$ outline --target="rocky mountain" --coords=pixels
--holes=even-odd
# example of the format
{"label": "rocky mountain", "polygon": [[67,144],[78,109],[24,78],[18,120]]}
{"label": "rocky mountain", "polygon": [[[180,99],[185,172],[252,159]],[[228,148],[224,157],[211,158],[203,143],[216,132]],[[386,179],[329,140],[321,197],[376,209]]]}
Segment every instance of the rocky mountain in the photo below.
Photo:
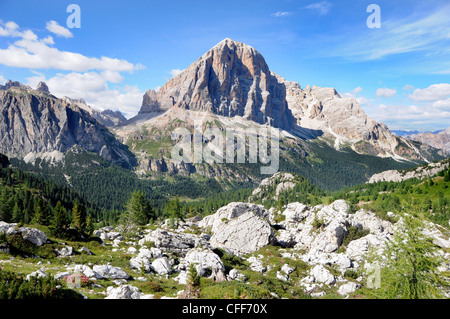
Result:
{"label": "rocky mountain", "polygon": [[421,143],[433,146],[434,147],[443,150],[445,155],[450,155],[450,127],[444,130],[435,132],[427,132],[423,133],[419,132],[414,134],[409,134],[405,136],[412,140],[421,142]]}
{"label": "rocky mountain", "polygon": [[[295,167],[296,172],[315,179],[307,172],[332,169],[331,175],[343,170],[340,161],[344,157],[355,165],[369,159],[366,155],[377,157],[369,166],[378,161],[383,168],[397,169],[396,164],[386,160],[393,159],[405,168],[415,163],[441,159],[433,147],[396,136],[382,123],[378,123],[368,116],[355,99],[342,97],[332,88],[307,87],[303,90],[298,83],[287,81],[270,70],[262,55],[251,46],[225,38],[186,69],[171,79],[158,91],[148,90],[144,95],[141,109],[137,115],[122,126],[113,129],[114,133],[135,153],[139,163],[138,172],[143,175],[157,173],[192,175],[197,173],[215,178],[237,178],[242,181],[258,181],[262,180],[253,171],[246,169],[236,172],[237,166],[218,164],[196,164],[172,161],[170,152],[176,143],[170,138],[176,128],[185,128],[192,132],[197,123],[202,123],[204,129],[209,126],[217,127],[224,133],[228,127],[257,131],[269,125],[278,132],[280,139],[280,155],[282,168],[291,171]],[[321,184],[329,188],[330,182]],[[206,146],[212,140],[204,140]]]}
{"label": "rocky mountain", "polygon": [[88,151],[96,153],[106,159],[130,169],[133,165],[133,155],[114,136],[106,127],[101,124],[82,108],[65,100],[57,98],[49,93],[48,88],[44,83],[40,83],[36,91],[17,82],[8,82],[0,91],[0,152],[12,157],[24,158],[28,156],[35,157],[50,155],[50,157],[61,157],[63,153],[77,145]]}
{"label": "rocky mountain", "polygon": [[229,39],[225,39],[219,43],[193,63],[186,69],[172,78],[158,91],[150,90],[145,93],[142,105],[138,118],[154,112],[167,110],[173,107],[196,111],[206,111],[229,117],[239,116],[262,124],[267,123],[273,126],[286,129],[291,127],[294,123],[292,115],[286,103],[286,91],[284,85],[278,81],[276,77],[272,75],[262,55],[251,46]]}
{"label": "rocky mountain", "polygon": [[107,127],[119,126],[125,124],[127,120],[120,111],[113,111],[108,109],[101,112],[93,108],[86,103],[84,99],[73,99],[69,97],[64,96],[62,99],[67,102],[76,105],[80,108],[86,111],[94,118],[99,122]]}
{"label": "rocky mountain", "polygon": [[287,81],[280,76],[272,73],[282,83],[286,85],[286,99],[299,127],[323,132],[325,138],[338,150],[344,147],[350,147],[358,153],[384,157],[390,157],[400,160],[404,159],[423,160],[431,158],[427,147],[412,143],[407,139],[394,135],[385,124],[377,122],[367,115],[355,98],[351,97],[343,97],[333,88],[326,88],[307,85],[304,90],[297,82]]}

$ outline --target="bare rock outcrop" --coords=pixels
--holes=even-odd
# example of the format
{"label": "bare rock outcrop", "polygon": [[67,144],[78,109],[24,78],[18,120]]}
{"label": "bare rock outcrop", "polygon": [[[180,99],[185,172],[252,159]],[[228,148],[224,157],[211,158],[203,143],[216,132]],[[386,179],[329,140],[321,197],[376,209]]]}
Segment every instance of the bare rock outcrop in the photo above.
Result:
{"label": "bare rock outcrop", "polygon": [[271,227],[268,221],[268,213],[263,206],[259,205],[244,203],[232,203],[219,209],[215,214],[205,217],[199,224],[200,227],[210,227],[213,234],[210,240],[211,246],[226,249],[237,255],[241,255],[253,252],[265,246],[275,242],[275,238],[274,231]]}

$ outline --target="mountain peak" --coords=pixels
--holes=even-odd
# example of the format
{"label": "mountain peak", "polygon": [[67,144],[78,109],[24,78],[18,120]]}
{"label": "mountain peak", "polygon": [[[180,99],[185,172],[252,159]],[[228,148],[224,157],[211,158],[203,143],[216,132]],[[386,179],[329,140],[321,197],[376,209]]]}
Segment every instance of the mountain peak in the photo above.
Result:
{"label": "mountain peak", "polygon": [[277,78],[272,75],[264,58],[258,51],[249,45],[226,38],[212,48],[178,75],[172,78],[157,92],[150,90],[145,93],[142,106],[138,117],[143,117],[156,111],[164,111],[174,107],[198,111],[205,111],[228,117],[240,116],[246,119],[262,124],[266,123],[281,128],[288,128],[295,122],[287,106],[284,84],[278,82]]}

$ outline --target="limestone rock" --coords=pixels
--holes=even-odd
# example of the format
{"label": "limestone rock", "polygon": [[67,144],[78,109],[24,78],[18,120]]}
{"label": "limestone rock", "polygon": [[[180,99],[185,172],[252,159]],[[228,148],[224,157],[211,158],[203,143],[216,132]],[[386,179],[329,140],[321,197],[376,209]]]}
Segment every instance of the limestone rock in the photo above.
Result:
{"label": "limestone rock", "polygon": [[43,94],[34,90],[14,87],[7,90],[0,90],[0,153],[13,157],[23,158],[30,154],[43,154],[55,151],[63,153],[69,150],[76,145],[87,151],[96,153],[108,160],[130,169],[135,163],[134,155],[123,145],[115,137],[108,129],[97,121],[87,112],[75,105],[48,94]]}
{"label": "limestone rock", "polygon": [[159,249],[163,251],[171,251],[179,253],[181,256],[185,256],[188,251],[193,248],[201,246],[204,247],[210,247],[209,242],[203,237],[192,234],[175,232],[163,230],[158,228],[145,236],[142,240],[138,241],[141,246],[146,242],[154,242],[154,246]]}
{"label": "limestone rock", "polygon": [[213,233],[210,242],[213,247],[224,248],[228,249],[234,253],[240,255],[253,252],[267,245],[275,242],[274,232],[267,220],[268,213],[262,206],[244,203],[232,203],[220,209],[214,214],[206,217],[198,224],[203,227],[210,226]]}
{"label": "limestone rock", "polygon": [[225,271],[225,267],[219,256],[209,249],[195,248],[190,250],[183,260],[189,264],[193,263],[197,265],[196,266],[197,273],[201,276],[203,276],[207,269],[214,271],[220,270]]}
{"label": "limestone rock", "polygon": [[68,247],[64,247],[60,249],[55,249],[55,251],[58,257],[67,257],[73,255],[73,247],[69,246]]}
{"label": "limestone rock", "polygon": [[358,284],[353,282],[349,282],[344,284],[339,287],[338,292],[341,295],[348,295],[361,288],[361,284]]}
{"label": "limestone rock", "polygon": [[141,294],[140,290],[136,287],[129,285],[122,285],[118,287],[115,287],[111,286],[107,288],[107,297],[104,298],[106,299],[139,299],[141,298]]}
{"label": "limestone rock", "polygon": [[124,271],[121,268],[109,265],[94,265],[93,270],[96,273],[100,276],[105,278],[118,279],[128,279],[129,275]]}
{"label": "limestone rock", "polygon": [[36,88],[36,91],[39,91],[45,93],[50,94],[49,88],[48,87],[46,83],[41,81],[42,82],[39,82]]}
{"label": "limestone rock", "polygon": [[48,275],[45,270],[45,268],[42,268],[38,270],[27,275],[26,278],[28,280],[30,280],[31,277],[41,278],[45,278],[49,276]]}
{"label": "limestone rock", "polygon": [[314,278],[316,282],[323,283],[327,285],[333,285],[336,281],[335,277],[332,275],[330,271],[326,269],[323,265],[316,265],[315,267],[311,269],[310,273]]}
{"label": "limestone rock", "polygon": [[172,271],[169,261],[167,257],[159,257],[153,261],[151,265],[152,269],[152,270],[161,275],[170,274]]}
{"label": "limestone rock", "polygon": [[41,246],[47,242],[47,237],[45,233],[41,231],[34,228],[30,228],[24,227],[17,228],[18,224],[14,223],[10,224],[0,220],[0,233],[4,233],[7,235],[11,235],[19,233],[22,235],[23,239],[27,240],[37,246]]}

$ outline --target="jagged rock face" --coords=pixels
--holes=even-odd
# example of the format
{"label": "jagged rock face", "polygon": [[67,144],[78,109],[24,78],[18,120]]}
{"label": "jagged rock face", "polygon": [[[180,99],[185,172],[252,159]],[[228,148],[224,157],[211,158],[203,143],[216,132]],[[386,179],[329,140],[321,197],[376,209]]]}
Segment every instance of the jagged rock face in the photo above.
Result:
{"label": "jagged rock face", "polygon": [[397,159],[424,160],[434,157],[429,154],[428,146],[414,145],[409,140],[394,135],[385,124],[377,122],[368,116],[354,97],[342,97],[334,88],[312,87],[308,86],[303,90],[297,82],[287,81],[280,76],[272,73],[278,80],[286,85],[286,100],[299,126],[307,129],[323,131],[334,138],[334,148],[339,149],[343,146],[349,146],[358,153],[384,157],[388,156]]}
{"label": "jagged rock face", "polygon": [[448,156],[450,153],[450,127],[445,130],[435,134],[430,132],[407,135],[408,138],[426,144],[430,145],[434,147],[443,150]]}
{"label": "jagged rock face", "polygon": [[239,116],[262,124],[267,123],[273,126],[284,128],[289,128],[294,122],[290,111],[287,106],[284,85],[277,80],[271,73],[262,55],[252,47],[226,38],[206,53],[185,70],[170,80],[157,92],[150,90],[145,93],[142,108],[138,114],[142,115],[161,110],[166,110],[172,107],[201,111],[207,111],[228,117]]}
{"label": "jagged rock face", "polygon": [[[307,128],[321,130],[351,141],[364,141],[369,142],[372,146],[363,150],[355,149],[358,151],[372,155],[384,155],[389,152],[393,152],[398,143],[395,137],[383,123],[378,123],[368,116],[354,98],[344,98],[339,95],[334,88],[315,87],[302,89],[298,83],[284,80],[281,76],[276,75],[280,82],[284,83],[286,87],[287,100],[298,125]],[[340,140],[338,137],[335,147],[339,148]]]}
{"label": "jagged rock face", "polygon": [[21,88],[27,90],[32,88],[30,87],[25,85],[17,81],[13,81],[9,80],[4,84],[6,85],[0,85],[0,90],[7,90],[12,87]]}
{"label": "jagged rock face", "polygon": [[62,99],[68,103],[77,105],[80,108],[86,111],[94,118],[99,122],[107,127],[120,126],[126,123],[127,119],[123,116],[122,112],[109,110],[99,111],[94,109],[86,103],[84,99],[75,99],[64,96]]}
{"label": "jagged rock face", "polygon": [[46,83],[41,81],[42,82],[39,82],[36,88],[36,90],[44,93],[50,94],[49,88],[48,87]]}
{"label": "jagged rock face", "polygon": [[97,153],[106,159],[126,167],[132,167],[133,156],[123,145],[118,142],[110,132],[87,113],[76,106],[47,94],[42,94],[37,91],[15,86],[7,90],[0,90],[0,152],[12,157],[22,158],[30,153],[46,153],[55,151],[64,152],[77,145],[86,150]]}

